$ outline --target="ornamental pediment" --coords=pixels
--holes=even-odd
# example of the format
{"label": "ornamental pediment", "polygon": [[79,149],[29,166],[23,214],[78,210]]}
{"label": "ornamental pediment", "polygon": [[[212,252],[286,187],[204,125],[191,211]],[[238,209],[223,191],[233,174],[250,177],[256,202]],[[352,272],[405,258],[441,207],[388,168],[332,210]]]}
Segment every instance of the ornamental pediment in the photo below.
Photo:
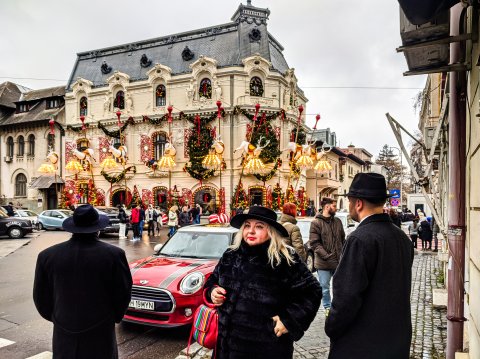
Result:
{"label": "ornamental pediment", "polygon": [[124,89],[128,85],[130,80],[130,76],[128,74],[117,71],[115,71],[112,76],[110,76],[107,80],[107,84],[109,85],[110,91],[116,86],[122,86]]}
{"label": "ornamental pediment", "polygon": [[88,80],[78,77],[76,81],[72,84],[72,90],[74,95],[75,95],[79,92],[84,92],[87,94],[89,94],[94,83]]}
{"label": "ornamental pediment", "polygon": [[192,69],[192,75],[195,79],[197,77],[199,73],[204,72],[209,72],[212,76],[216,74],[217,70],[217,66],[218,62],[215,59],[207,57],[202,55],[203,56],[200,56],[198,60],[197,60],[188,66]]}
{"label": "ornamental pediment", "polygon": [[266,77],[269,73],[269,71],[272,65],[272,63],[260,56],[261,55],[257,53],[254,55],[246,58],[241,61],[244,65],[244,70],[249,74],[253,71],[255,70],[263,72]]}
{"label": "ornamental pediment", "polygon": [[170,81],[171,77],[172,70],[170,67],[160,64],[156,63],[155,66],[146,73],[147,74],[149,83],[152,84],[155,80],[159,79],[163,79],[166,82]]}

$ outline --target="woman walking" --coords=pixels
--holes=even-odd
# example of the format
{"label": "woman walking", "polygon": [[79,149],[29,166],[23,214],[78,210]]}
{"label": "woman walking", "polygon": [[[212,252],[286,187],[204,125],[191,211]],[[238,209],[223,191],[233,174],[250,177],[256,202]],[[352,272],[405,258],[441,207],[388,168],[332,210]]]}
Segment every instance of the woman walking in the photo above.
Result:
{"label": "woman walking", "polygon": [[414,219],[412,223],[408,227],[409,234],[414,248],[417,248],[418,230],[418,219]]}
{"label": "woman walking", "polygon": [[292,203],[285,203],[283,207],[283,213],[280,219],[280,223],[284,226],[288,233],[288,236],[285,240],[286,244],[294,248],[296,252],[300,257],[304,261],[306,261],[306,253],[300,229],[297,225],[296,215],[297,209],[296,205]]}
{"label": "woman walking", "polygon": [[312,322],[319,308],[322,295],[320,285],[294,251],[284,243],[284,237],[288,236],[287,230],[277,221],[275,212],[270,209],[259,206],[252,206],[248,213],[235,215],[230,222],[232,226],[240,229],[235,237],[234,244],[225,252],[205,285],[205,298],[217,306],[219,315],[217,348],[215,354],[218,359],[246,358],[250,359],[263,358],[290,359],[293,357],[293,342],[299,340]]}
{"label": "woman walking", "polygon": [[178,224],[178,217],[177,213],[178,207],[175,205],[171,207],[168,214],[168,220],[169,232],[168,237],[171,238],[175,232]]}

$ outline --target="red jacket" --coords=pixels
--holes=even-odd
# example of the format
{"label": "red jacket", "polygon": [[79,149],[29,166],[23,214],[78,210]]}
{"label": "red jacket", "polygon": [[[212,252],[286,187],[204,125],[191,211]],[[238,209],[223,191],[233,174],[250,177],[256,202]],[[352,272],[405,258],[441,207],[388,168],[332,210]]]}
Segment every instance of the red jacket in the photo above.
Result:
{"label": "red jacket", "polygon": [[136,207],[132,209],[131,214],[131,223],[139,223],[140,221],[140,211],[138,207]]}

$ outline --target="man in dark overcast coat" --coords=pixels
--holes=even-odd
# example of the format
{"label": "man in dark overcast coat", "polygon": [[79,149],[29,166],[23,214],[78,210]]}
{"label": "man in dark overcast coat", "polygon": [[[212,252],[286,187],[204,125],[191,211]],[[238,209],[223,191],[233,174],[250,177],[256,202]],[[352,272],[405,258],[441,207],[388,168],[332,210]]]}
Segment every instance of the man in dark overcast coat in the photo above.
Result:
{"label": "man in dark overcast coat", "polygon": [[387,198],[385,180],[383,176],[375,173],[360,173],[355,176],[348,194],[350,216],[360,223],[357,229],[347,238],[341,259],[333,278],[333,297],[331,309],[325,325],[325,330],[331,341],[329,359],[351,359],[355,358],[376,359],[408,359],[412,334],[410,300],[411,284],[411,268],[413,261],[413,246],[404,232],[392,223],[388,215],[383,213],[383,206]]}
{"label": "man in dark overcast coat", "polygon": [[63,226],[66,231],[73,233],[71,239],[46,249],[38,255],[33,292],[34,301],[38,311],[43,318],[53,322],[53,359],[113,359],[118,358],[118,353],[115,332],[115,322],[120,322],[130,302],[132,279],[124,251],[121,249],[98,240],[98,231],[109,224],[108,216],[101,215],[90,205],[78,206],[72,217],[64,221]]}

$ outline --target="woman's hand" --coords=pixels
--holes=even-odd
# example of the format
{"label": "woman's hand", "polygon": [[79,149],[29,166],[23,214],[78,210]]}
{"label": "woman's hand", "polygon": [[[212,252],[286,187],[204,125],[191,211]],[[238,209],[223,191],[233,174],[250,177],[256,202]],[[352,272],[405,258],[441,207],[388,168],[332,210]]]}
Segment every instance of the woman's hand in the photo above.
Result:
{"label": "woman's hand", "polygon": [[226,298],[226,291],[224,288],[220,287],[216,287],[212,290],[211,295],[211,299],[213,304],[217,306],[220,306],[225,302]]}
{"label": "woman's hand", "polygon": [[272,318],[275,323],[274,330],[275,335],[278,337],[282,336],[284,334],[288,333],[288,330],[284,325],[280,319],[279,316],[275,316]]}

